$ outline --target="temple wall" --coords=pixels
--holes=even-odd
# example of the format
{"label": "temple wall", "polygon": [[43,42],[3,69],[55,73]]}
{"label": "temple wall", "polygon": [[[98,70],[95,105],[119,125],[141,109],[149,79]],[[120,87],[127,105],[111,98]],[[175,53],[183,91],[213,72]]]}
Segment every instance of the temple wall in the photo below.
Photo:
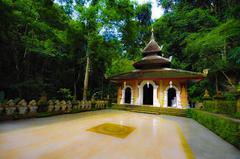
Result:
{"label": "temple wall", "polygon": [[131,93],[133,94],[131,94],[133,102],[133,104],[136,104],[136,100],[138,96],[138,89],[137,84],[138,86],[137,80],[133,80],[131,81],[127,81],[126,80],[125,85],[123,81],[122,83],[118,85],[118,92],[117,103],[119,104],[123,104],[123,100],[125,100],[121,97],[123,97],[123,89],[129,87],[130,87],[132,91]]}
{"label": "temple wall", "polygon": [[162,80],[158,81],[158,86],[159,84],[158,91],[158,98],[160,105],[160,107],[163,107],[164,102],[163,104],[164,100],[164,92],[163,94],[164,90],[164,84]]}
{"label": "temple wall", "polygon": [[183,84],[181,88],[181,104],[183,108],[187,108],[189,104],[188,103],[188,95],[187,88],[186,84]]}
{"label": "temple wall", "polygon": [[118,87],[117,100],[117,104],[121,104],[120,103],[122,96],[122,87],[119,83]]}
{"label": "temple wall", "polygon": [[[186,81],[182,80],[154,80],[153,82],[158,86],[157,89],[157,95],[158,105],[155,106],[166,107],[167,107],[167,91],[170,87],[170,81],[172,81],[172,87],[176,89],[177,97],[177,102],[178,108],[187,108],[188,104],[188,95],[187,90]],[[123,104],[124,99],[121,97],[125,97],[122,94],[125,87],[131,87],[132,91],[132,104],[139,105],[137,100],[139,96],[139,90],[138,86],[141,84],[142,80],[132,80],[130,81],[126,81],[124,85],[124,82],[118,85],[118,92],[117,103],[119,104]]]}
{"label": "temple wall", "polygon": [[135,81],[134,82],[134,87],[133,85],[134,92],[133,90],[134,94],[134,104],[137,104],[136,101],[139,95],[138,86],[138,80],[137,80]]}
{"label": "temple wall", "polygon": [[[165,95],[166,92],[165,92],[167,88],[169,85],[170,80],[162,80],[158,81],[159,88],[158,89],[158,98],[160,105],[160,107],[164,107],[166,106],[166,102]],[[178,82],[176,81],[172,81],[174,86],[178,87]]]}

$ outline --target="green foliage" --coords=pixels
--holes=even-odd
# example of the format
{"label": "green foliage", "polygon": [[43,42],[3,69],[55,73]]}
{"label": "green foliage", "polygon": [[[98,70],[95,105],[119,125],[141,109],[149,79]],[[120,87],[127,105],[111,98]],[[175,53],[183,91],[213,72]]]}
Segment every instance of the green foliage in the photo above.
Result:
{"label": "green foliage", "polygon": [[[225,56],[223,52],[224,50],[224,46],[228,43],[232,46],[226,49],[230,50],[227,52],[231,52],[232,48],[234,53],[239,44],[239,37],[240,31],[239,27],[240,25],[240,21],[238,20],[230,20],[225,23],[224,23],[208,32],[193,33],[186,38],[186,41],[187,45],[185,49],[185,52],[191,60],[196,60],[193,65],[194,68],[197,69],[209,68],[213,71],[232,69],[232,67],[226,67],[231,65],[231,63],[236,64],[238,60],[239,59],[232,59],[236,56],[237,52],[233,55],[227,53],[227,62],[226,59],[222,57]],[[228,59],[231,57],[231,60]],[[238,67],[240,66],[235,66]]]}
{"label": "green foliage", "polygon": [[215,114],[202,111],[193,109],[192,108],[189,112],[191,117],[218,135],[222,138],[235,146],[239,149],[240,149],[240,121],[225,117],[224,116],[216,115]]}
{"label": "green foliage", "polygon": [[6,92],[6,97],[11,98],[19,97],[29,99],[38,97],[39,92],[46,91],[51,98],[56,97],[58,88],[76,88],[72,90],[78,97],[81,97],[85,69],[86,55],[90,55],[90,79],[89,84],[90,94],[102,89],[110,95],[109,83],[104,78],[105,73],[112,66],[112,62],[119,57],[125,56],[129,59],[138,57],[140,53],[140,49],[144,44],[140,46],[139,43],[145,40],[151,21],[151,4],[139,5],[129,0],[117,1],[108,0],[92,1],[88,3],[87,1],[75,1],[63,0],[59,1],[62,6],[52,1],[39,0],[41,1],[25,0],[14,1],[10,0],[0,1],[0,8],[1,12],[0,17],[0,70],[0,89]]}
{"label": "green foliage", "polygon": [[203,110],[210,112],[229,115],[233,117],[236,112],[236,101],[232,101],[218,100],[210,101],[208,100],[203,102]]}
{"label": "green foliage", "polygon": [[212,84],[210,80],[209,79],[205,79],[196,83],[192,83],[189,85],[189,89],[188,90],[189,96],[191,100],[191,101],[195,102],[197,101],[201,101],[204,94],[205,89],[208,89],[210,96],[213,96],[214,92],[214,90],[212,88]]}
{"label": "green foliage", "polygon": [[240,32],[239,11],[239,1],[196,1],[193,3],[188,1],[168,0],[160,0],[158,1],[165,10],[165,14],[154,22],[151,18],[151,4],[148,3],[140,5],[133,1],[129,0],[96,0],[92,1],[78,0],[61,0],[57,1],[45,0],[33,1],[35,0],[2,0],[0,3],[0,53],[0,90],[4,91],[7,98],[14,98],[19,97],[27,99],[36,98],[39,94],[39,92],[46,91],[49,97],[56,97],[58,88],[70,88],[72,92],[80,98],[82,94],[86,57],[87,54],[90,58],[90,68],[89,95],[101,90],[106,94],[114,94],[115,90],[104,77],[119,73],[131,71],[132,67],[131,64],[141,56],[141,50],[149,40],[151,25],[153,26],[156,39],[158,43],[164,45],[162,53],[166,57],[173,55],[172,67],[196,71],[202,71],[203,68],[210,68],[209,75],[205,82],[192,86],[191,84],[190,93],[191,99],[195,99],[201,95],[206,88],[209,89],[210,94],[214,94],[214,77],[218,75],[220,88],[221,89],[227,90],[229,82],[225,76],[233,76],[234,79],[239,79],[240,63],[239,38]]}
{"label": "green foliage", "polygon": [[240,119],[240,112],[236,112],[235,117],[236,118]]}
{"label": "green foliage", "polygon": [[58,92],[60,96],[59,98],[63,100],[73,100],[73,98],[71,90],[66,88],[60,88]]}
{"label": "green foliage", "polygon": [[[187,68],[194,69],[192,68],[191,68],[192,62],[190,59],[188,62],[188,60],[184,54],[184,49],[186,44],[185,39],[192,33],[199,32],[204,30],[208,30],[218,24],[218,20],[213,16],[209,13],[209,11],[202,9],[193,9],[191,10],[187,5],[185,8],[180,11],[176,10],[173,11],[168,13],[161,17],[153,24],[154,28],[156,31],[155,36],[159,43],[164,45],[163,49],[163,53],[168,56],[174,55],[173,56],[173,67],[185,69]],[[193,56],[193,54],[190,55]]]}
{"label": "green foliage", "polygon": [[132,70],[133,70],[133,65],[132,67],[133,61],[129,60],[126,58],[117,58],[119,59],[114,59],[114,61],[112,63],[111,67],[109,67],[106,73],[108,77],[109,76],[110,78],[110,76],[122,73],[128,72]]}
{"label": "green foliage", "polygon": [[225,97],[227,101],[235,101],[236,99],[236,94],[234,94],[230,92],[224,92],[224,97]]}
{"label": "green foliage", "polygon": [[[164,45],[163,52],[167,57],[173,55],[173,59],[172,66],[176,68],[186,69],[194,71],[202,72],[202,70],[208,68],[209,69],[209,74],[206,80],[209,82],[208,86],[200,84],[190,86],[190,97],[194,100],[199,100],[205,89],[209,90],[211,94],[215,94],[215,90],[219,89],[228,91],[237,81],[229,81],[229,77],[235,79],[239,79],[240,64],[239,63],[239,44],[240,31],[239,33],[240,24],[238,18],[239,13],[236,12],[236,8],[239,8],[239,1],[195,1],[194,3],[186,1],[168,0],[159,0],[159,2],[165,10],[165,14],[153,23],[156,38],[159,43]],[[216,81],[216,77],[219,82],[213,85]]]}
{"label": "green foliage", "polygon": [[234,61],[232,62],[238,66],[239,64],[240,66],[240,46],[239,48],[238,46],[234,48],[230,51],[229,56],[229,60]]}

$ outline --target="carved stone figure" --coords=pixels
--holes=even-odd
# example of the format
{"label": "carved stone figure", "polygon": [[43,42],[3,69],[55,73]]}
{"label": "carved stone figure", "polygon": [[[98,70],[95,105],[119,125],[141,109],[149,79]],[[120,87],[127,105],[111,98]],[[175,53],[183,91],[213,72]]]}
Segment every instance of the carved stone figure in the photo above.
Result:
{"label": "carved stone figure", "polygon": [[32,113],[36,113],[37,111],[37,107],[38,109],[36,100],[31,100],[28,105],[29,109],[29,112]]}
{"label": "carved stone figure", "polygon": [[24,99],[20,101],[19,101],[17,105],[19,112],[20,115],[22,115],[26,114],[28,109],[27,104],[27,103]]}
{"label": "carved stone figure", "polygon": [[61,108],[61,106],[59,100],[56,100],[55,103],[54,108],[55,106],[55,111],[59,111]]}
{"label": "carved stone figure", "polygon": [[72,109],[72,105],[71,101],[68,100],[66,103],[67,107],[67,112],[70,112]]}
{"label": "carved stone figure", "polygon": [[6,109],[6,114],[9,115],[13,115],[15,113],[16,109],[16,107],[14,102],[11,98],[6,104],[5,111]]}
{"label": "carved stone figure", "polygon": [[61,110],[64,111],[66,110],[67,106],[65,101],[63,99],[60,103]]}
{"label": "carved stone figure", "polygon": [[51,100],[49,100],[48,103],[48,112],[52,112],[54,109],[54,102]]}

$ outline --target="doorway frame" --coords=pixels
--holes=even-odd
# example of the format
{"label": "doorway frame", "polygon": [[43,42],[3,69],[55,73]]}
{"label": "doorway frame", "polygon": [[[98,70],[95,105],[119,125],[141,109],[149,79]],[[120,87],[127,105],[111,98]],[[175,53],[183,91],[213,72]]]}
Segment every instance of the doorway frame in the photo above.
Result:
{"label": "doorway frame", "polygon": [[[154,88],[152,84],[149,83],[149,85],[145,84],[143,87],[143,105],[153,105],[153,92]],[[144,99],[145,99],[149,100],[147,99],[152,98],[151,101],[152,104],[148,104],[144,103]],[[152,92],[152,97],[145,92],[146,90],[144,89],[151,89],[146,92],[149,92],[150,95]]]}
{"label": "doorway frame", "polygon": [[133,98],[134,100],[133,95],[134,97],[133,92],[133,88],[129,85],[125,85],[122,90],[122,97],[120,103],[121,104],[129,104],[129,103],[125,103],[125,90],[128,88],[132,89],[131,90],[131,102],[130,102],[131,105],[135,103],[134,102]]}
{"label": "doorway frame", "polygon": [[160,107],[160,104],[157,97],[157,93],[158,85],[156,85],[154,81],[150,80],[144,80],[139,84],[141,85],[138,85],[139,96],[136,102],[137,105],[143,105],[143,88],[145,84],[151,84],[153,87],[153,105],[151,106],[155,106]]}
{"label": "doorway frame", "polygon": [[176,107],[170,107],[173,108],[182,108],[181,103],[180,92],[178,88],[174,85],[171,85],[167,87],[166,88],[164,92],[164,107],[168,107],[168,89],[173,88],[176,90]]}

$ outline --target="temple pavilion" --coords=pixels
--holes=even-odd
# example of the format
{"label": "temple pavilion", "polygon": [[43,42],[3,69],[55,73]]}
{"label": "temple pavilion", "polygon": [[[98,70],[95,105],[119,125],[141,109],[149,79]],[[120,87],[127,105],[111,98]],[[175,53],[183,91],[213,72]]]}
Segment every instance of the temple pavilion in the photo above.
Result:
{"label": "temple pavilion", "polygon": [[206,74],[177,69],[170,68],[172,57],[167,58],[162,56],[160,56],[162,47],[158,45],[154,38],[153,31],[150,41],[146,46],[143,51],[143,56],[141,60],[134,63],[133,65],[135,70],[125,73],[116,75],[111,77],[110,80],[118,84],[117,103],[120,104],[143,105],[147,105],[157,107],[167,107],[184,108],[188,108],[189,104],[188,98],[187,83],[190,81],[198,81],[204,78]]}

